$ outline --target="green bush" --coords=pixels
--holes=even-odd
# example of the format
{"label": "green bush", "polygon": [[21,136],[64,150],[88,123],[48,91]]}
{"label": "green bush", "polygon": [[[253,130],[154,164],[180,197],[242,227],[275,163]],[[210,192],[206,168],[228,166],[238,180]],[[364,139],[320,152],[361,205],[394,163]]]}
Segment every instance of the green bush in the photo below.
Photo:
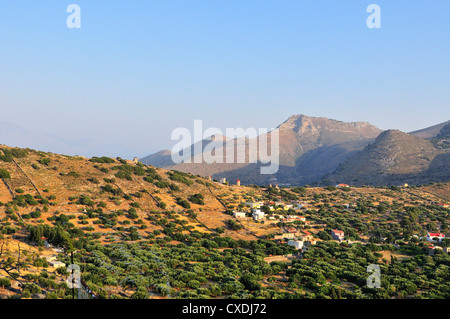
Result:
{"label": "green bush", "polygon": [[170,186],[170,183],[166,182],[158,181],[154,183],[154,185],[160,188],[166,188]]}
{"label": "green bush", "polygon": [[79,177],[79,174],[73,171],[70,172],[66,175],[69,176],[76,178]]}
{"label": "green bush", "polygon": [[103,156],[104,157],[94,157],[89,160],[90,162],[99,163],[115,163],[115,160],[112,158],[107,157]]}
{"label": "green bush", "polygon": [[116,177],[121,179],[125,179],[131,181],[132,179],[131,174],[128,172],[123,171],[119,171],[119,172],[115,174]]}
{"label": "green bush", "polygon": [[203,202],[204,198],[203,195],[199,193],[199,194],[192,195],[187,199],[193,203],[200,205],[204,205],[204,200]]}
{"label": "green bush", "polygon": [[48,158],[44,158],[36,161],[42,165],[47,166],[50,164],[51,160]]}
{"label": "green bush", "polygon": [[176,203],[184,208],[188,209],[192,208],[191,207],[188,201],[179,197],[178,198],[177,196]]}
{"label": "green bush", "polygon": [[3,155],[0,155],[0,160],[3,161],[8,162],[12,162],[13,158],[13,157],[18,158],[22,158],[27,156],[28,154],[28,150],[24,149],[17,148],[9,149],[8,149],[5,148],[0,150],[3,152]]}
{"label": "green bush", "polygon": [[4,278],[0,278],[0,286],[3,287],[10,287],[11,285],[10,279],[5,277]]}
{"label": "green bush", "polygon": [[6,170],[4,169],[0,169],[0,178],[9,179],[11,178],[10,173]]}

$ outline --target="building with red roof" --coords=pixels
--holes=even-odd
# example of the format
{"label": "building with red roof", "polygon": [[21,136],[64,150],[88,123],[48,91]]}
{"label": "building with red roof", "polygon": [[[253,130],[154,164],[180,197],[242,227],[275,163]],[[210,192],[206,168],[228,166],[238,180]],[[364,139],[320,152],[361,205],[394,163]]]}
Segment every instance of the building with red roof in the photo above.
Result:
{"label": "building with red roof", "polygon": [[430,232],[428,233],[427,234],[427,238],[426,236],[427,241],[431,242],[432,241],[437,241],[441,242],[445,237],[445,235],[441,233],[434,233]]}

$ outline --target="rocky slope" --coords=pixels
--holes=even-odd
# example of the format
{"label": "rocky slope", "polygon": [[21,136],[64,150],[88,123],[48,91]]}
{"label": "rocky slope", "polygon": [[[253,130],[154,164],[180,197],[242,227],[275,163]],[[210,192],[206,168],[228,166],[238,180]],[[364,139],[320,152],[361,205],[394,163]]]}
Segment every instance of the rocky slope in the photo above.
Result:
{"label": "rocky slope", "polygon": [[444,149],[438,149],[432,141],[424,139],[396,130],[389,130],[382,133],[375,141],[364,149],[342,163],[333,173],[329,174],[324,178],[323,182],[328,184],[343,183],[358,185],[400,185],[404,183],[413,184],[426,184],[431,182],[448,181],[450,178],[450,153]]}

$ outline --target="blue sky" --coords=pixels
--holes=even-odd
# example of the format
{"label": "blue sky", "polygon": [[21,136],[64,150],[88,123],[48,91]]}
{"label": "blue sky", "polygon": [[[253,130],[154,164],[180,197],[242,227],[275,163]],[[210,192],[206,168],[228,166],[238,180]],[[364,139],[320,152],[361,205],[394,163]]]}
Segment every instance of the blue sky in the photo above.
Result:
{"label": "blue sky", "polygon": [[[0,122],[13,123],[34,132],[53,135],[72,140],[94,139],[106,145],[118,144],[117,156],[129,157],[146,155],[173,145],[169,135],[177,127],[192,128],[194,119],[202,119],[205,127],[241,127],[274,128],[293,114],[327,117],[345,121],[367,121],[383,129],[396,128],[407,132],[436,124],[450,119],[450,2],[446,0],[427,1],[378,1],[234,0],[102,1],[98,0],[46,1],[4,0],[0,2]],[[72,2],[81,7],[81,29],[70,29],[66,27],[67,7]],[[370,29],[366,27],[367,5],[377,3],[381,9],[381,29]]]}

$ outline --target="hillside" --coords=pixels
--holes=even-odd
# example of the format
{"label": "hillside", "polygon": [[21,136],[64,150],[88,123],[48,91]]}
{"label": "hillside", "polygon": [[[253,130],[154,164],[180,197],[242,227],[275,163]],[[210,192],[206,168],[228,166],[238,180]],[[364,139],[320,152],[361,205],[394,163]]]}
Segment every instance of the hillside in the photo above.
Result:
{"label": "hillside", "polygon": [[449,123],[442,127],[442,128],[438,134],[432,139],[432,141],[436,148],[441,149],[450,149],[450,123]]}
{"label": "hillside", "polygon": [[[16,199],[17,212],[27,214],[36,204],[40,207],[43,223],[52,224],[47,219],[57,212],[72,213],[76,215],[86,210],[118,211],[123,213],[117,217],[117,223],[127,219],[126,214],[130,210],[136,210],[136,216],[151,230],[159,228],[146,221],[147,212],[165,209],[177,211],[185,211],[187,207],[200,215],[213,211],[222,213],[225,209],[217,196],[230,191],[226,186],[193,175],[146,166],[129,161],[107,158],[95,158],[89,159],[1,146],[2,152],[13,152],[17,157],[12,156],[5,160],[5,156],[0,156],[0,168],[10,173],[10,178],[3,178],[0,183],[0,201],[5,204]],[[246,193],[256,192],[243,186],[231,193],[235,203],[227,203],[231,209],[241,201],[252,199]],[[203,197],[201,205],[191,202],[190,198],[198,193]],[[183,218],[189,221],[189,225],[199,227],[199,221],[189,220],[186,214]],[[31,201],[34,205],[27,205],[25,194],[37,199]],[[102,225],[93,224],[93,231],[102,230]],[[246,238],[245,231],[241,234],[232,233],[233,236]],[[216,227],[224,225],[216,222]],[[36,224],[36,219],[29,221]],[[143,233],[148,232],[147,228]]]}
{"label": "hillside", "polygon": [[449,121],[444,122],[430,127],[408,133],[410,134],[420,138],[431,139],[435,138],[446,125],[450,124],[450,121]]}
{"label": "hillside", "polygon": [[[65,285],[69,274],[65,268],[71,263],[70,251],[75,250],[74,261],[81,268],[83,283],[99,298],[252,298],[261,297],[286,299],[294,295],[298,298],[316,298],[316,294],[334,295],[338,289],[343,298],[380,298],[379,294],[401,298],[418,293],[399,284],[398,273],[404,274],[413,255],[421,258],[429,251],[425,242],[412,240],[411,235],[424,236],[427,230],[440,230],[448,234],[448,209],[442,205],[448,204],[449,183],[407,188],[373,188],[299,187],[289,188],[224,185],[190,174],[157,168],[116,158],[99,157],[89,159],[0,146],[0,298],[72,299],[72,290]],[[375,261],[386,267],[399,267],[396,276],[386,275],[386,279],[396,290],[360,291],[360,276],[364,275],[367,265]],[[305,248],[302,255],[283,237],[292,234],[304,238]],[[263,220],[253,220],[248,202],[259,203],[267,215]],[[444,291],[434,291],[427,282],[420,293],[423,297],[446,296]],[[343,229],[347,242],[337,243],[330,235],[331,229]],[[246,213],[244,217],[237,218],[230,215],[233,209]],[[438,268],[440,257],[436,255],[431,274]],[[427,281],[434,279],[421,271],[416,274]],[[309,273],[321,273],[320,286],[316,284],[316,276]],[[337,263],[341,263],[340,271],[329,272]],[[406,247],[395,247],[392,243],[407,242]],[[290,217],[302,215],[303,220],[289,221]],[[406,261],[396,263],[392,256]],[[351,262],[358,256],[358,267]],[[60,261],[66,266],[51,266]],[[317,287],[329,289],[324,292]],[[303,258],[306,263],[298,263]]]}
{"label": "hillside", "polygon": [[420,138],[397,130],[389,130],[382,133],[374,142],[339,166],[335,171],[324,178],[324,182],[328,184],[343,183],[355,185],[400,185],[404,183],[413,184],[427,184],[431,182],[448,181],[450,178],[450,152],[436,148],[433,142],[429,140]]}

